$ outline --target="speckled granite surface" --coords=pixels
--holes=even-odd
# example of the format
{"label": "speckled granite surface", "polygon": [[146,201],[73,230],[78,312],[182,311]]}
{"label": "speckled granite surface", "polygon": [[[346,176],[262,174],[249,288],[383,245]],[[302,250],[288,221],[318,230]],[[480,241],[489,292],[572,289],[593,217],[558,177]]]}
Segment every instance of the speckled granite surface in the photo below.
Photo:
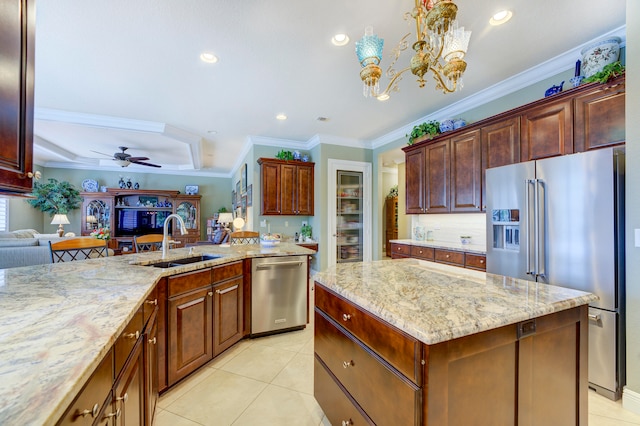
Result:
{"label": "speckled granite surface", "polygon": [[486,254],[486,247],[481,245],[474,244],[470,244],[464,245],[460,243],[455,243],[439,241],[423,241],[411,239],[397,239],[395,240],[390,240],[390,243],[396,243],[417,246],[439,248],[466,252],[476,254]]}
{"label": "speckled granite surface", "polygon": [[[167,269],[139,266],[161,260],[161,252],[137,254],[57,264],[33,266],[0,270],[0,425],[31,425],[54,424],[63,413],[107,352],[160,277],[247,258],[309,254],[315,252],[293,244],[283,243],[273,248],[250,245],[226,248],[217,246],[195,246],[193,256],[205,253],[221,254],[223,258]],[[170,250],[168,259],[188,257],[189,248]]]}
{"label": "speckled granite surface", "polygon": [[598,299],[595,295],[575,290],[532,282],[414,259],[400,259],[391,261],[341,264],[313,276],[316,281],[371,313],[427,344],[434,344],[586,304]]}

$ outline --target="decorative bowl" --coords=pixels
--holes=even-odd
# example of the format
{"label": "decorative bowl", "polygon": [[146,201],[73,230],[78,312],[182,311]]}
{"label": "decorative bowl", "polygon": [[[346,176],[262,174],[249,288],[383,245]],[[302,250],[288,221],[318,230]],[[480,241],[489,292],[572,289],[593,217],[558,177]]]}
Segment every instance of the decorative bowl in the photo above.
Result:
{"label": "decorative bowl", "polygon": [[562,81],[559,85],[555,85],[546,90],[545,95],[545,97],[551,96],[561,92],[563,88],[564,81]]}
{"label": "decorative bowl", "polygon": [[278,240],[261,240],[260,243],[262,246],[267,247],[273,247],[280,243],[280,241]]}
{"label": "decorative bowl", "polygon": [[453,130],[454,128],[454,121],[450,119],[449,119],[441,121],[439,127],[441,133],[447,132]]}
{"label": "decorative bowl", "polygon": [[466,125],[467,124],[465,120],[463,119],[457,119],[455,120],[454,121],[454,130],[457,129],[458,129]]}
{"label": "decorative bowl", "polygon": [[589,77],[594,74],[601,71],[606,65],[615,62],[619,59],[620,44],[621,40],[619,37],[610,37],[596,42],[586,47],[581,50],[582,58],[582,73],[585,78]]}

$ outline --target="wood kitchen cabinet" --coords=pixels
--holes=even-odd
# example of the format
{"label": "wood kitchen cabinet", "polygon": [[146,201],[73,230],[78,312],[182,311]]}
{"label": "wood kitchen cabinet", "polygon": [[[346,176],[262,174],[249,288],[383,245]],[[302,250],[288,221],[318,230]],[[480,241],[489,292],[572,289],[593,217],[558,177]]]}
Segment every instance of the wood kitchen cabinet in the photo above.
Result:
{"label": "wood kitchen cabinet", "polygon": [[390,240],[394,240],[398,238],[398,197],[390,197],[385,199],[385,244],[386,254],[389,258],[392,252],[391,247]]}
{"label": "wood kitchen cabinet", "polygon": [[450,212],[478,212],[482,210],[481,195],[481,130],[479,129],[450,138],[451,159],[450,196]]}
{"label": "wood kitchen cabinet", "polygon": [[261,168],[261,215],[303,215],[310,216],[314,215],[314,163],[307,162],[276,160],[278,159],[259,158],[258,162]]}
{"label": "wood kitchen cabinet", "polygon": [[450,140],[444,140],[425,146],[426,183],[425,188],[426,192],[425,197],[426,202],[425,209],[425,213],[445,213],[450,211],[450,201],[449,197],[450,185],[449,181],[450,177]]}
{"label": "wood kitchen cabinet", "polygon": [[486,210],[486,169],[517,163],[520,161],[520,116],[505,119],[481,127],[481,195],[482,211]]}
{"label": "wood kitchen cabinet", "polygon": [[613,145],[624,143],[626,138],[625,133],[625,78],[619,78],[604,85],[597,86],[574,99],[574,148],[575,152],[581,152]]}
{"label": "wood kitchen cabinet", "polygon": [[0,57],[2,57],[2,71],[0,75],[0,105],[2,105],[2,118],[0,122],[0,192],[21,193],[31,193],[34,175],[33,164],[33,109],[35,34],[35,0],[9,0],[2,3],[3,12],[0,16],[0,28],[2,28],[2,42],[0,46]]}
{"label": "wood kitchen cabinet", "polygon": [[115,416],[115,425],[122,426],[143,426],[145,422],[146,407],[145,406],[145,371],[143,351],[144,342],[140,339],[135,346],[120,376],[117,380],[114,387],[115,404],[116,410],[120,414]]}
{"label": "wood kitchen cabinet", "polygon": [[545,103],[539,106],[525,110],[521,116],[521,162],[573,153],[573,107],[571,98],[563,98],[557,101]]}
{"label": "wood kitchen cabinet", "polygon": [[406,180],[405,178],[406,201],[406,214],[422,214],[426,212],[426,204],[425,200],[426,192],[425,188],[426,182],[426,168],[425,149],[424,147],[406,151],[405,160]]}
{"label": "wood kitchen cabinet", "polygon": [[215,357],[239,341],[243,338],[243,276],[233,278],[214,285],[214,330],[213,353]]}
{"label": "wood kitchen cabinet", "polygon": [[174,213],[179,215],[183,219],[188,234],[182,235],[180,231],[179,223],[175,220],[172,221],[173,230],[172,231],[172,239],[181,242],[183,247],[188,243],[194,243],[200,240],[200,205],[201,195],[181,195],[174,198],[173,203]]}
{"label": "wood kitchen cabinet", "polygon": [[145,405],[146,409],[145,418],[145,425],[152,425],[154,422],[155,412],[159,396],[158,363],[157,336],[158,338],[157,309],[155,309],[147,325],[144,337],[142,341],[144,346],[144,363],[145,369],[144,373],[145,387]]}

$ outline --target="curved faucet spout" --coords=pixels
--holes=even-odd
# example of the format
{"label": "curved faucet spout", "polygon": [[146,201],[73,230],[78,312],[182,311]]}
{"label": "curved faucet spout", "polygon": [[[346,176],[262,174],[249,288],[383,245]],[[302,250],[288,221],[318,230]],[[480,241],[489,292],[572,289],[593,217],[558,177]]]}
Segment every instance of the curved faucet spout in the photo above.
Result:
{"label": "curved faucet spout", "polygon": [[184,223],[182,217],[177,214],[171,214],[167,216],[164,222],[163,229],[162,255],[162,259],[165,259],[167,257],[168,245],[168,225],[171,218],[177,219],[180,227],[181,234],[184,235],[188,232]]}

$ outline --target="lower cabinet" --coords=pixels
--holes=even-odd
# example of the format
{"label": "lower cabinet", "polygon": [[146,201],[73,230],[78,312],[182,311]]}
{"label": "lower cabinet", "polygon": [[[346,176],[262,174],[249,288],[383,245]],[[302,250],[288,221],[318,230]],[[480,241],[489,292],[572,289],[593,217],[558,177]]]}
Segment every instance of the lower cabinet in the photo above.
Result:
{"label": "lower cabinet", "polygon": [[115,425],[145,425],[145,419],[145,370],[143,352],[144,342],[140,338],[134,348],[120,376],[115,383],[114,392],[114,404],[117,412],[119,412],[115,419]]}
{"label": "lower cabinet", "polygon": [[391,243],[391,259],[412,258],[429,261],[434,261],[438,263],[443,263],[455,266],[482,271],[486,271],[486,256],[482,254],[477,254],[445,249],[397,243]]}
{"label": "lower cabinet", "polygon": [[143,339],[144,351],[145,383],[146,413],[145,417],[147,425],[152,425],[154,421],[156,407],[159,395],[158,360],[158,332],[157,315],[155,312],[149,322]]}
{"label": "lower cabinet", "polygon": [[214,332],[213,351],[215,357],[243,338],[243,277],[238,277],[214,285]]}
{"label": "lower cabinet", "polygon": [[[382,424],[423,425],[569,425],[587,425],[588,378],[587,373],[588,331],[587,306],[582,306],[510,325],[431,345],[416,341],[391,325],[354,305],[316,282],[314,395],[330,422],[337,425]],[[391,336],[395,336],[395,350],[389,350]]]}

